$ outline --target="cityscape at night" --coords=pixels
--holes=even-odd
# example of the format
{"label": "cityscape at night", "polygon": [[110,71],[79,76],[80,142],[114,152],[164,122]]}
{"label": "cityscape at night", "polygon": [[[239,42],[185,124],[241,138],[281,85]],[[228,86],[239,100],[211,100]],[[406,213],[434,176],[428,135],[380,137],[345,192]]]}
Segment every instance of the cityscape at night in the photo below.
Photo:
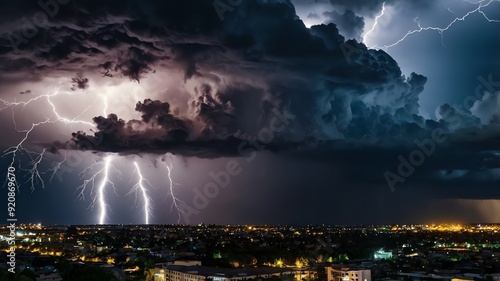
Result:
{"label": "cityscape at night", "polygon": [[422,281],[500,281],[500,0],[14,0],[0,0],[0,155],[2,218],[0,222],[0,281]]}
{"label": "cityscape at night", "polygon": [[[41,278],[63,278],[70,280],[145,280],[163,281],[168,280],[196,280],[326,280],[333,281],[380,280],[443,279],[459,281],[494,280],[500,278],[500,224],[488,224],[378,225],[342,226],[312,225],[305,226],[229,225],[98,225],[46,226],[39,224],[20,224],[15,234],[17,267],[28,276],[34,276],[36,271],[39,280],[53,280]],[[81,274],[80,267],[90,269],[95,279],[76,279],[75,275]],[[9,227],[2,227],[0,239],[5,244],[9,235]],[[8,262],[7,253],[2,252],[3,258]]]}

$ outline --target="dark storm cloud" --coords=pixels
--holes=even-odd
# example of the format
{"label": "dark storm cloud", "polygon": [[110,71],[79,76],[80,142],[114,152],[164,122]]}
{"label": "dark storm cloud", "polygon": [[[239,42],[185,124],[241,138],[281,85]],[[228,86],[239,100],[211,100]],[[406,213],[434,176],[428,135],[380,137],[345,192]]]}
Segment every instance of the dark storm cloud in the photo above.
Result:
{"label": "dark storm cloud", "polygon": [[139,81],[142,75],[152,70],[148,65],[154,62],[157,58],[150,54],[142,50],[135,47],[130,47],[126,54],[123,54],[122,58],[116,65],[115,70],[120,70],[123,75],[129,77],[134,80]]}
{"label": "dark storm cloud", "polygon": [[217,46],[212,45],[208,44],[192,43],[184,43],[182,44],[174,44],[172,47],[172,52],[174,57],[174,61],[178,63],[183,67],[185,75],[185,80],[191,78],[195,75],[200,75],[196,68],[196,63],[199,61],[203,61],[213,57],[220,53],[224,52],[224,49]]}
{"label": "dark storm cloud", "polygon": [[[194,121],[177,117],[172,113],[169,102],[147,99],[136,104],[135,110],[141,113],[141,120],[131,120],[127,121],[118,118],[117,114],[110,114],[106,117],[100,116],[93,118],[97,130],[93,135],[89,135],[84,132],[73,133],[72,142],[64,144],[58,143],[52,145],[51,150],[63,149],[74,149],[93,150],[97,152],[116,152],[124,155],[131,154],[164,154],[168,152],[185,156],[192,156],[202,158],[214,158],[228,156],[242,156],[242,150],[248,139],[243,139],[224,131],[219,131],[225,123],[224,119],[232,119],[231,108],[210,96],[210,87],[202,84],[199,97],[193,101],[193,105],[196,109],[196,120],[202,121],[205,125],[200,133],[194,129]],[[290,142],[284,142],[279,144],[267,144],[266,149],[272,151],[292,149],[298,145]]]}
{"label": "dark storm cloud", "polygon": [[464,128],[469,128],[478,127],[480,124],[480,119],[469,112],[464,111],[449,105],[450,104],[445,104],[439,107],[438,112],[440,114],[442,122],[443,122],[452,130],[456,130]]}
{"label": "dark storm cloud", "polygon": [[81,76],[83,75],[79,73],[76,77],[74,77],[71,79],[73,84],[71,89],[73,90],[78,89],[82,89],[84,90],[88,88],[89,84],[89,79]]}
{"label": "dark storm cloud", "polygon": [[354,11],[356,13],[361,13],[364,15],[372,15],[379,12],[381,9],[384,2],[387,5],[394,6],[398,8],[398,9],[403,7],[407,8],[416,9],[425,9],[431,7],[435,1],[419,0],[330,0],[330,3],[341,8]]}
{"label": "dark storm cloud", "polygon": [[92,149],[115,152],[129,150],[136,152],[141,151],[155,151],[164,144],[171,142],[184,141],[189,137],[191,126],[189,120],[183,120],[172,115],[170,111],[170,103],[156,100],[147,99],[136,104],[135,110],[141,113],[141,120],[131,120],[126,122],[115,114],[109,114],[107,117],[99,116],[93,119],[98,131],[92,136],[81,132],[73,133],[73,139],[77,146],[90,145]]}
{"label": "dark storm cloud", "polygon": [[352,10],[347,10],[342,13],[335,11],[328,12],[324,12],[323,15],[329,19],[325,22],[330,22],[335,23],[338,28],[342,30],[343,34],[346,38],[355,39],[359,40],[363,31],[364,27],[364,18],[355,14]]}
{"label": "dark storm cloud", "polygon": [[[278,112],[288,112],[296,117],[285,128],[274,133],[271,142],[255,141],[265,149],[330,163],[342,163],[345,176],[352,180],[358,178],[359,171],[363,171],[367,182],[384,182],[383,172],[398,166],[398,156],[408,154],[415,149],[415,140],[428,138],[437,127],[450,136],[450,141],[438,155],[428,158],[409,181],[443,181],[457,170],[472,170],[475,166],[488,171],[499,166],[491,145],[496,136],[484,135],[478,118],[447,105],[442,107],[442,120],[427,120],[419,115],[419,97],[427,81],[425,76],[413,73],[408,77],[403,76],[398,63],[384,51],[370,49],[355,40],[348,40],[339,33],[338,25],[350,37],[359,37],[364,24],[360,16],[380,10],[383,1],[353,1],[331,0],[332,4],[341,6],[346,10],[327,14],[332,19],[331,23],[306,28],[296,15],[294,8],[287,1],[244,1],[225,15],[221,22],[211,1],[74,1],[60,8],[60,12],[31,39],[19,44],[17,53],[8,48],[9,39],[2,41],[0,61],[11,68],[1,68],[0,77],[8,71],[31,72],[40,75],[82,69],[99,72],[111,80],[123,76],[138,82],[156,69],[162,67],[178,70],[185,78],[179,84],[193,81],[198,83],[189,102],[189,114],[178,114],[173,111],[171,101],[147,99],[134,107],[141,116],[141,120],[122,120],[115,114],[94,117],[97,129],[92,135],[77,131],[69,144],[57,144],[56,148],[90,149],[99,152],[117,152],[122,154],[163,153],[170,152],[181,155],[203,157],[243,156],[240,145],[256,139],[261,131],[266,129]],[[477,129],[460,151],[455,149],[468,131],[456,131],[470,127]],[[4,38],[22,33],[24,27],[1,27]],[[404,1],[405,4],[426,8],[427,1]],[[403,2],[394,0],[386,3],[395,5]],[[222,78],[216,78],[212,72],[218,72]]]}
{"label": "dark storm cloud", "polygon": [[204,83],[199,89],[195,89],[195,93],[199,95],[192,101],[192,105],[196,110],[197,118],[202,121],[205,125],[201,133],[204,137],[216,137],[222,134],[228,134],[228,127],[230,122],[234,120],[234,116],[231,114],[233,109],[230,103],[226,103],[212,96],[212,90],[210,86]]}
{"label": "dark storm cloud", "polygon": [[[34,75],[43,76],[48,73],[84,67],[88,70],[102,68],[107,77],[117,73],[133,80],[139,81],[142,75],[151,71],[151,64],[165,58],[166,54],[154,46],[153,41],[159,39],[154,37],[147,38],[137,37],[140,25],[128,17],[134,18],[139,16],[132,9],[130,14],[126,11],[119,7],[134,9],[133,4],[125,7],[117,2],[109,1],[103,2],[104,10],[112,10],[117,13],[103,14],[96,2],[86,2],[72,1],[65,5],[55,4],[48,8],[43,5],[27,5],[25,9],[12,9],[12,13],[17,15],[17,19],[12,21],[20,24],[8,26],[4,25],[0,28],[2,35],[1,45],[4,51],[0,59],[8,65],[17,64],[20,71],[30,69]],[[45,12],[50,19],[46,24],[37,23],[35,15]],[[29,58],[22,61],[19,57]]]}

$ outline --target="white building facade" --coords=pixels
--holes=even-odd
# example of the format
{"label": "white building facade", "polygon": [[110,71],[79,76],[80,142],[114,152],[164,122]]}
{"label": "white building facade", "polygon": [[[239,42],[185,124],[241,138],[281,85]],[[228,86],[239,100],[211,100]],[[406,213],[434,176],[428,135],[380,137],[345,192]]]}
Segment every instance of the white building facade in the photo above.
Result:
{"label": "white building facade", "polygon": [[328,266],[324,268],[327,272],[327,281],[371,281],[371,270],[367,269],[359,268],[355,268],[339,266]]}

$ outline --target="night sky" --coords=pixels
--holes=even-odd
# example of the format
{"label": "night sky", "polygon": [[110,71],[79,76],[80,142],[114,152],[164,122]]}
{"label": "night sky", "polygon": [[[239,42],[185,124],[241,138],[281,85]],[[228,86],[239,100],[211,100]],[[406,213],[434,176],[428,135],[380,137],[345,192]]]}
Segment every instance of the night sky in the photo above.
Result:
{"label": "night sky", "polygon": [[[386,0],[241,0],[123,1],[44,0],[38,1],[3,1],[0,5],[0,126],[1,170],[6,176],[9,165],[15,167],[18,186],[15,217],[21,222],[52,224],[163,224],[167,223],[264,224],[345,224],[470,222],[500,222],[500,0]],[[0,198],[7,205],[6,183]]]}

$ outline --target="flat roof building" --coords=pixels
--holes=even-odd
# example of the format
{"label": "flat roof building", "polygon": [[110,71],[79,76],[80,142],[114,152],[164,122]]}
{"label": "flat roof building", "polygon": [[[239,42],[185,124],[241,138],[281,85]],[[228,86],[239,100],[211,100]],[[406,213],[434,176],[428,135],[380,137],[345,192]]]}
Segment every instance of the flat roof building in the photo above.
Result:
{"label": "flat roof building", "polygon": [[325,268],[327,275],[327,281],[371,281],[371,271],[370,269],[350,267],[348,266],[326,266]]}
{"label": "flat roof building", "polygon": [[156,267],[155,270],[154,281],[204,281],[208,279],[215,281],[235,281],[252,279],[261,277],[262,278],[269,278],[273,276],[281,277],[284,275],[293,275],[294,278],[298,273],[298,277],[302,277],[306,274],[310,274],[312,273],[305,269],[298,270],[287,268],[261,267],[251,268],[221,268],[202,266],[189,266],[167,265],[162,267]]}

